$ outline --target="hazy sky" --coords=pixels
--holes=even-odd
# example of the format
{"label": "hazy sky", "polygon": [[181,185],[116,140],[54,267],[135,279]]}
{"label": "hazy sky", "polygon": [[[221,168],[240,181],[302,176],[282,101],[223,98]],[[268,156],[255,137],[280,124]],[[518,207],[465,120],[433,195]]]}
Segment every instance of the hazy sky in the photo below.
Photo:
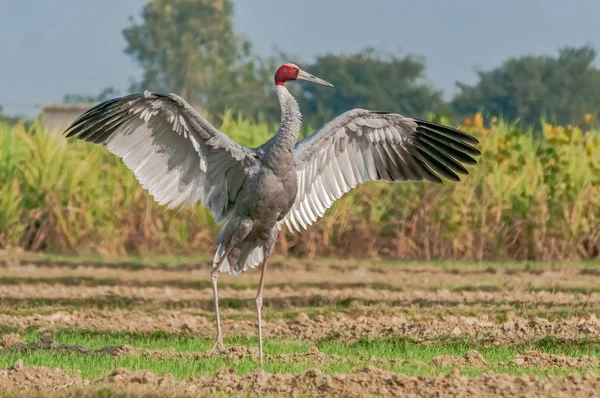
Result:
{"label": "hazy sky", "polygon": [[[455,81],[476,82],[476,70],[497,66],[508,57],[526,54],[555,54],[558,48],[567,45],[591,45],[600,51],[600,2],[596,0],[303,0],[235,0],[236,10],[234,25],[236,31],[243,33],[253,42],[256,52],[267,55],[276,47],[309,62],[317,55],[329,52],[339,53],[352,52],[370,46],[389,52],[417,54],[426,57],[428,79],[449,96],[455,93]],[[123,91],[141,73],[135,62],[123,53],[125,42],[121,33],[131,15],[138,16],[145,0],[50,0],[46,2],[34,0],[0,0],[0,105],[11,114],[35,115],[39,110],[36,105],[60,101],[65,93],[98,94],[104,87],[111,86]]]}

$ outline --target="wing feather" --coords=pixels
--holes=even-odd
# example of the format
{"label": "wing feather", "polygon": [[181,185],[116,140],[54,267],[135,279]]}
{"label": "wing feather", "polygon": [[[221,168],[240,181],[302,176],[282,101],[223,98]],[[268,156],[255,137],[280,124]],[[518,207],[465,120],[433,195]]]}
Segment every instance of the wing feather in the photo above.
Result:
{"label": "wing feather", "polygon": [[436,183],[441,183],[443,178],[455,181],[460,181],[458,174],[469,174],[463,164],[476,165],[475,157],[481,153],[472,145],[479,143],[475,138],[458,130],[417,119],[407,118],[397,114],[376,112],[359,109],[355,109],[339,116],[312,135],[297,144],[294,154],[299,188],[295,201],[290,211],[281,221],[279,227],[283,224],[300,231],[321,217],[336,200],[358,184],[373,180],[398,181],[420,181],[424,179]]}
{"label": "wing feather", "polygon": [[104,145],[110,152],[120,157],[144,187],[158,203],[176,207],[185,202],[195,204],[199,201],[211,210],[217,223],[223,222],[231,213],[249,174],[256,165],[256,155],[254,151],[239,145],[215,128],[180,97],[174,94],[158,94],[146,92],[113,99],[97,105],[78,118],[65,132],[66,136]]}

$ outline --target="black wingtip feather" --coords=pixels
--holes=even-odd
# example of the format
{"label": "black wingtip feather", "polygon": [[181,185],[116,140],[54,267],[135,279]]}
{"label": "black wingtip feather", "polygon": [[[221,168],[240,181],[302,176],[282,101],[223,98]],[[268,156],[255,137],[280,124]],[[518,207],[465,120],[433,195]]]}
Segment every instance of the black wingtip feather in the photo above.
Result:
{"label": "black wingtip feather", "polygon": [[463,164],[475,165],[477,162],[473,157],[480,155],[480,151],[471,145],[479,144],[478,140],[470,135],[453,128],[425,121],[413,119],[417,125],[413,144],[416,151],[415,155],[422,167],[428,169],[438,178],[438,174],[447,179],[453,181],[460,181],[460,177],[456,173],[467,175],[468,171],[463,166]]}
{"label": "black wingtip feather", "polygon": [[424,162],[438,173],[444,177],[452,181],[460,181],[460,179],[452,170],[426,151],[421,149],[422,148],[417,147],[417,151],[424,157]]}
{"label": "black wingtip feather", "polygon": [[448,151],[443,151],[438,147],[429,143],[421,137],[417,137],[416,146],[422,150],[426,151],[435,157],[447,167],[460,174],[467,175],[468,171],[459,161],[455,160],[452,156],[453,153]]}
{"label": "black wingtip feather", "polygon": [[427,127],[448,135],[457,139],[465,143],[476,145],[480,142],[474,137],[468,134],[456,129],[438,124],[418,119],[414,119],[418,126]]}
{"label": "black wingtip feather", "polygon": [[416,141],[422,142],[426,142],[442,152],[463,163],[470,165],[474,165],[478,163],[472,156],[478,156],[480,152],[467,144],[462,144],[456,145],[454,140],[444,140],[443,137],[437,136],[430,133],[426,130],[423,131],[417,131],[422,134],[417,134]]}
{"label": "black wingtip feather", "polygon": [[75,137],[81,139],[80,134],[86,130],[87,125],[98,117],[100,118],[110,116],[106,113],[111,111],[110,108],[123,102],[140,98],[144,95],[142,94],[132,94],[111,99],[96,105],[89,109],[72,122],[72,123],[62,134],[67,138]]}

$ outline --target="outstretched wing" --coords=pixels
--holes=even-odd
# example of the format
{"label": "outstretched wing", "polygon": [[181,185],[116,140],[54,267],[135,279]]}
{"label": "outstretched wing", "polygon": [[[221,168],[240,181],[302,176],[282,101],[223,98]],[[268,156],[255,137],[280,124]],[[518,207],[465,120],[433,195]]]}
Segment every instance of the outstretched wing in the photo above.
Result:
{"label": "outstretched wing", "polygon": [[137,179],[159,204],[169,204],[169,208],[173,208],[185,202],[195,204],[199,201],[211,210],[217,223],[224,221],[230,213],[255,161],[254,151],[240,146],[214,127],[179,96],[172,94],[158,94],[147,92],[136,94],[110,100],[95,106],[77,119],[64,133],[68,136],[103,145],[111,152],[123,159],[126,166],[133,171]]}
{"label": "outstretched wing", "polygon": [[441,176],[454,181],[460,180],[457,174],[469,174],[462,164],[477,164],[473,157],[481,153],[471,145],[479,142],[471,136],[451,128],[391,113],[381,113],[355,109],[341,115],[307,138],[297,143],[294,156],[297,170],[298,190],[295,201],[290,211],[282,221],[299,231],[316,221],[340,197],[358,184],[381,179],[388,181],[426,180],[436,183],[442,183]]}

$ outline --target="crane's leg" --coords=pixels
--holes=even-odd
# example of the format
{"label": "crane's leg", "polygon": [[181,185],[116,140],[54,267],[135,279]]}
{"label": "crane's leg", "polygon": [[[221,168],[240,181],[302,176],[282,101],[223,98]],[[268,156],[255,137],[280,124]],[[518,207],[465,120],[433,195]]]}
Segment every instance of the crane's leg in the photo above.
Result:
{"label": "crane's leg", "polygon": [[266,272],[268,261],[268,256],[265,256],[263,263],[259,285],[259,286],[256,298],[257,317],[258,323],[258,329],[259,351],[259,355],[261,366],[263,362],[263,351],[262,328],[262,321],[261,312],[263,301],[263,294],[264,280]]}
{"label": "crane's leg", "polygon": [[214,299],[216,319],[216,326],[217,332],[216,339],[215,343],[208,353],[209,356],[213,354],[218,347],[219,352],[224,353],[228,351],[224,346],[220,321],[219,305],[218,301],[217,282],[218,278],[219,268],[221,264],[230,252],[231,248],[229,248],[218,261],[213,267],[213,269],[210,274]]}

